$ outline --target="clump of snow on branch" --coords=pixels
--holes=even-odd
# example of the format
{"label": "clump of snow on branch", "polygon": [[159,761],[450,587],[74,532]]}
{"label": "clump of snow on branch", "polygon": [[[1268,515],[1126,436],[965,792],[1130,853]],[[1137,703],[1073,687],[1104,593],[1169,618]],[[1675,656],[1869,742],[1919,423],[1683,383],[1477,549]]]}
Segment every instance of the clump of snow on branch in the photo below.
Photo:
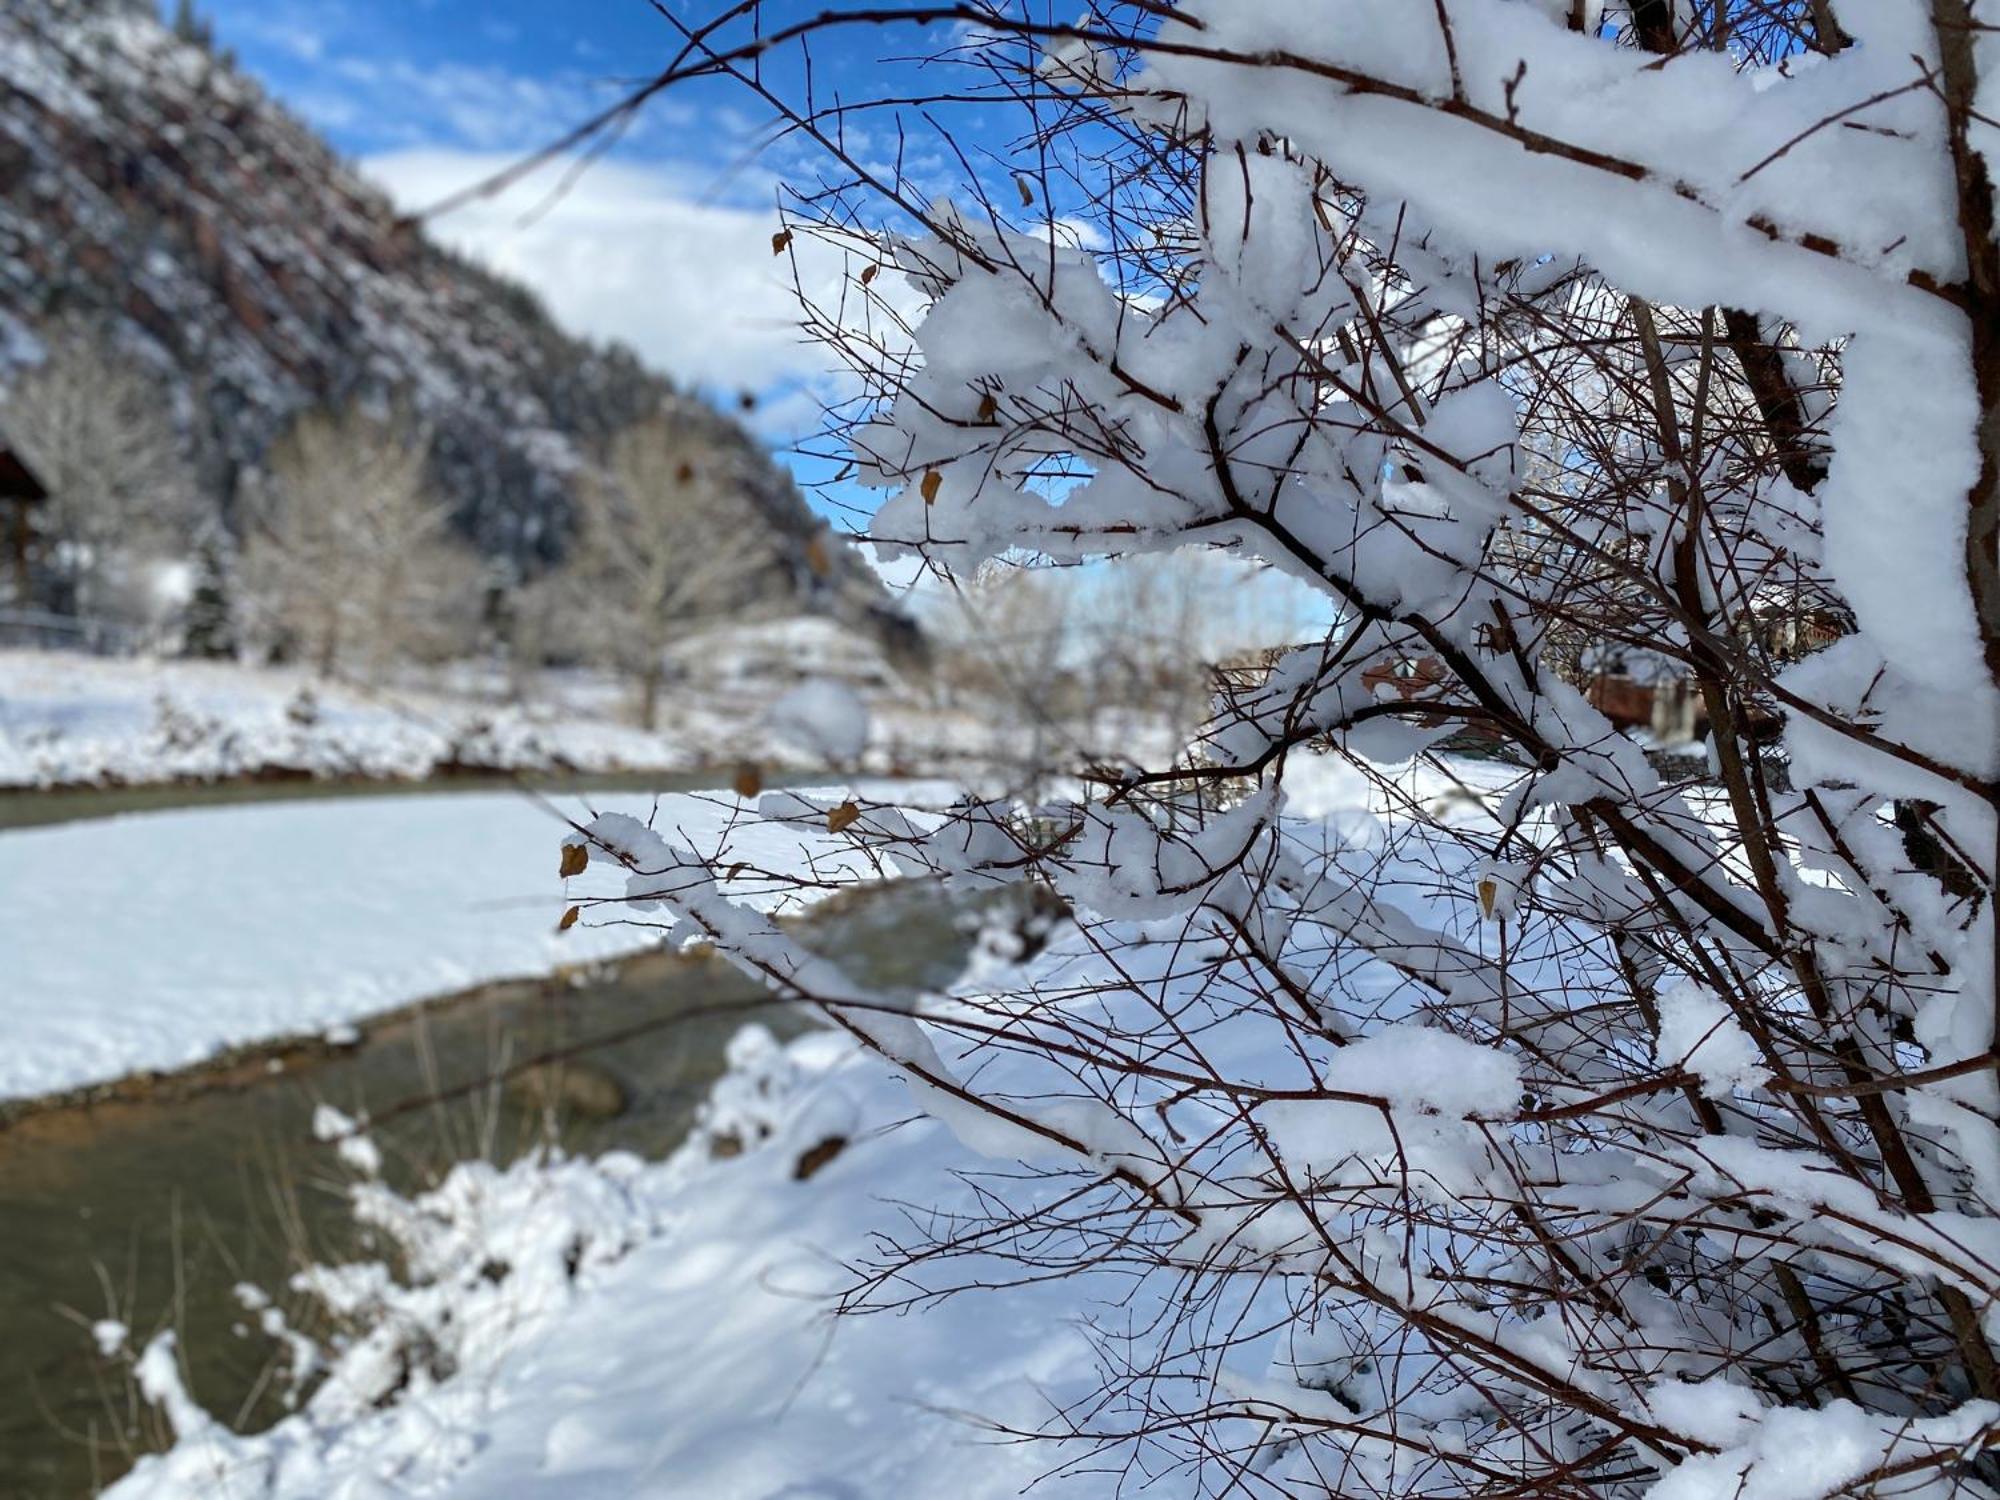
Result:
{"label": "clump of snow on branch", "polygon": [[1693,984],[1682,984],[1659,997],[1660,1024],[1656,1049],[1661,1062],[1668,1066],[1684,1066],[1699,1077],[1703,1091],[1713,1097],[1726,1097],[1735,1086],[1758,1086],[1771,1080],[1770,1070],[1761,1065],[1755,1044],[1719,997]]}

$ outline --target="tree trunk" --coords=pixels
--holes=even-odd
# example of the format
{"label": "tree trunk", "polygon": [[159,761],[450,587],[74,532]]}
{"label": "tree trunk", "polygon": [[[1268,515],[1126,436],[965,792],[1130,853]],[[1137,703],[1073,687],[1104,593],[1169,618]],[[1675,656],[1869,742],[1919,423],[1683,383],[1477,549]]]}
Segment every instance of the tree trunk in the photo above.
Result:
{"label": "tree trunk", "polygon": [[649,731],[656,728],[659,698],[664,674],[659,662],[655,661],[640,672],[640,692],[639,721],[641,726]]}

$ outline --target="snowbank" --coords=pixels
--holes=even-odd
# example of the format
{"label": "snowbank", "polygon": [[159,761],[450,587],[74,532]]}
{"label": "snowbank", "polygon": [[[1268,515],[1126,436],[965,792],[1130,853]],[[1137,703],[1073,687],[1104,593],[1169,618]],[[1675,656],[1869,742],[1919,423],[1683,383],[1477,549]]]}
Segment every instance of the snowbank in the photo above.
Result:
{"label": "snowbank", "polygon": [[[654,732],[624,722],[630,694],[612,679],[579,670],[539,674],[530,703],[510,701],[505,682],[479,667],[442,670],[377,692],[317,680],[305,672],[222,663],[103,658],[71,653],[0,650],[0,789],[203,782],[262,776],[414,781],[442,773],[677,773],[752,760],[769,769],[817,773],[830,765],[890,775],[995,775],[1001,780],[1036,756],[1037,736],[988,704],[946,707],[932,700],[924,684],[899,677],[875,644],[828,620],[795,619],[714,630],[688,640],[673,652],[674,679]],[[778,709],[804,687],[823,701],[805,704],[821,733],[798,736],[795,713]],[[1113,741],[1160,738],[1162,725],[1117,726]],[[1092,743],[1107,726],[1076,725],[1076,740]],[[846,696],[836,723],[824,693]]]}
{"label": "snowbank", "polygon": [[[841,1500],[893,1496],[986,1500],[1023,1493],[1075,1497],[1114,1494],[1134,1454],[1127,1444],[1004,1440],[1000,1432],[1052,1434],[1100,1390],[1099,1343],[1121,1358],[1173,1303],[1174,1287],[1144,1280],[1115,1259],[1060,1278],[1028,1275],[969,1235],[950,1254],[871,1288],[868,1314],[834,1317],[867,1265],[961,1213],[968,1227],[992,1207],[995,1172],[1021,1198],[1014,1139],[929,1088],[917,1090],[844,1034],[816,1031],[783,1048],[752,1026],[731,1047],[731,1064],[687,1144],[663,1164],[622,1156],[461,1165],[435,1191],[407,1201],[369,1178],[366,1156],[354,1156],[356,1213],[382,1234],[395,1262],[315,1268],[296,1279],[352,1331],[306,1361],[328,1373],[295,1413],[262,1434],[236,1435],[201,1412],[178,1383],[172,1349],[157,1343],[136,1354],[151,1397],[175,1423],[177,1446],[142,1463],[109,1493],[120,1500],[189,1496],[564,1497],[699,1496],[706,1500]],[[1068,927],[1024,966],[996,928],[954,994],[926,1002],[933,1038],[956,1068],[972,1056],[950,1019],[1029,983],[1096,1007],[1114,978],[1155,1002],[1225,989],[1203,941],[1116,946]],[[1412,1026],[1398,1044],[1435,1064],[1412,1088],[1405,1134],[1445,1103],[1464,1110],[1519,1091],[1505,1058]],[[1316,935],[1301,944],[1384,1016],[1408,1011],[1407,985],[1389,965],[1331,952]],[[1329,814],[1359,820],[1377,790],[1328,762],[1309,779]],[[982,1054],[981,1086],[1018,1100],[1042,1082],[1034,1057]],[[1146,1494],[1174,1500],[1199,1492],[1199,1475],[1162,1446],[1145,1460]],[[1435,1158],[1469,1154],[1458,1120],[1431,1121]],[[1301,848],[1342,841],[1330,823],[1296,824]],[[1412,768],[1411,785],[1431,792],[1459,782]],[[1044,1183],[1049,1197],[1066,1197],[1079,1179],[1057,1175]],[[1088,1118],[1074,1098],[1064,1121],[1081,1130]]]}
{"label": "snowbank", "polygon": [[[613,893],[618,882],[596,874],[557,881],[562,815],[586,816],[584,800],[509,793],[460,793],[292,802],[150,814],[0,833],[0,954],[4,954],[8,1004],[0,1012],[0,1098],[47,1094],[142,1071],[188,1067],[233,1046],[330,1029],[424,998],[505,977],[531,976],[637,949],[658,935],[635,925],[596,924],[589,908],[569,932],[555,930],[567,903]],[[732,829],[742,807],[730,793],[650,797],[628,794],[589,798],[591,807],[647,818],[705,851],[720,849],[774,871],[814,858],[831,878],[864,878],[869,871],[846,840],[785,825]]]}
{"label": "snowbank", "polygon": [[[1115,1278],[1031,1287],[929,1305],[911,1314],[832,1319],[828,1299],[849,1283],[841,1264],[900,1220],[894,1200],[938,1204],[968,1197],[952,1171],[978,1164],[938,1123],[913,1116],[905,1089],[843,1038],[819,1032],[781,1049],[754,1026],[732,1045],[732,1063],[691,1141],[670,1161],[649,1166],[632,1157],[462,1166],[436,1191],[410,1203],[366,1182],[357,1191],[358,1212],[389,1233],[413,1269],[407,1286],[376,1265],[309,1272],[302,1280],[368,1330],[329,1354],[331,1374],[298,1412],[262,1435],[236,1436],[204,1416],[178,1387],[170,1346],[152,1345],[140,1367],[180,1433],[171,1453],[147,1459],[107,1493],[119,1500],[425,1496],[627,1500],[640,1494],[726,1500],[1016,1497],[1052,1465],[1048,1447],[1003,1442],[964,1413],[1034,1428],[1091,1385],[1091,1350],[1074,1316],[1089,1298],[1116,1296]],[[1057,1497],[1107,1494],[1105,1474],[1052,1479],[1035,1493]]]}
{"label": "snowbank", "polygon": [[616,684],[584,674],[550,675],[540,686],[541,700],[528,704],[506,702],[503,685],[463,672],[374,692],[322,681],[300,671],[222,663],[101,658],[58,652],[0,651],[0,786],[157,783],[280,774],[414,780],[443,771],[676,771],[743,755],[744,714],[698,694],[671,706],[657,732],[618,722],[623,707]]}

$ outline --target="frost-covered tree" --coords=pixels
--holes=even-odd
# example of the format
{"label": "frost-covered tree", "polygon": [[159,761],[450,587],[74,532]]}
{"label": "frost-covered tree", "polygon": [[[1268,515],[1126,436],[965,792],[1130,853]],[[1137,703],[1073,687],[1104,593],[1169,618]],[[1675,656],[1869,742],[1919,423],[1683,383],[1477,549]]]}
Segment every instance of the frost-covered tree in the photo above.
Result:
{"label": "frost-covered tree", "polygon": [[747,495],[754,480],[751,454],[740,445],[718,441],[699,427],[663,413],[639,421],[615,434],[602,469],[587,475],[578,490],[578,527],[563,566],[538,583],[519,613],[541,650],[594,662],[617,672],[632,684],[637,722],[650,729],[657,722],[670,647],[701,625],[742,611],[755,596],[757,577],[778,564],[778,548]]}
{"label": "frost-covered tree", "polygon": [[[1324,593],[1332,627],[1218,697],[1198,739],[1067,802],[967,802],[942,822],[875,806],[841,824],[904,869],[968,887],[1045,880],[1077,911],[1077,929],[1016,980],[910,1014],[722,898],[698,854],[627,819],[601,818],[580,836],[655,902],[878,1053],[995,1171],[963,1196],[924,1207],[858,1271],[855,1306],[891,1306],[1097,1266],[1124,1273],[1125,1302],[1085,1309],[1104,1352],[1099,1381],[1025,1429],[1058,1440],[1050,1464],[1215,1496],[1991,1496],[2000,1485],[2000,952],[1995,925],[2000,756],[2000,280],[1995,204],[2000,34],[1981,0],[1182,0],[1105,0],[1071,21],[1030,6],[912,8],[910,19],[959,23],[942,98],[1018,110],[1012,157],[975,151],[951,201],[854,144],[848,102],[778,98],[773,50],[884,12],[794,22],[739,4],[688,38],[685,73],[733,72],[826,147],[834,176],[800,191],[791,230],[855,252],[855,282],[806,312],[862,379],[844,432],[861,478],[887,492],[873,535],[963,575],[1012,552],[1071,562],[1204,544],[1279,567]],[[1653,758],[1572,685],[1581,654],[1608,645],[1649,653],[1692,682],[1710,727],[1705,765]],[[923,299],[905,347],[885,285],[899,272]],[[1382,671],[1422,662],[1406,692]]]}
{"label": "frost-covered tree", "polygon": [[[1004,738],[1017,747],[1029,773],[1127,759],[1134,735],[1151,743],[1175,734],[1182,743],[1203,717],[1212,677],[1220,664],[1246,647],[1296,639],[1303,624],[1292,597],[1238,562],[1191,550],[1119,558],[1114,564],[1072,568],[1043,567],[1021,557],[994,558],[944,590],[925,620],[940,661],[935,679],[961,708],[986,713],[1015,731]],[[998,738],[987,753],[1001,756]]]}
{"label": "frost-covered tree", "polygon": [[955,580],[926,625],[937,660],[931,681],[948,709],[985,716],[999,729],[990,752],[998,759],[1004,747],[1012,749],[1011,761],[1023,781],[1032,782],[1047,769],[1080,759],[1091,736],[1084,679],[1085,646],[1079,634],[1075,593],[1058,570],[1028,568],[996,560]]}
{"label": "frost-covered tree", "polygon": [[162,408],[159,385],[128,357],[82,332],[69,331],[54,339],[42,361],[20,374],[0,404],[0,429],[22,449],[50,494],[37,511],[37,556],[51,603],[58,612],[138,619],[146,613],[146,565],[187,555],[189,534],[201,521],[195,485],[169,411]]}
{"label": "frost-covered tree", "polygon": [[372,681],[398,659],[436,660],[462,654],[473,644],[483,598],[483,565],[451,529],[450,508],[427,485],[428,437],[404,418],[384,418],[354,404],[338,410],[302,414],[271,449],[251,489],[236,590],[246,636],[271,650],[307,661],[322,677],[346,670]]}

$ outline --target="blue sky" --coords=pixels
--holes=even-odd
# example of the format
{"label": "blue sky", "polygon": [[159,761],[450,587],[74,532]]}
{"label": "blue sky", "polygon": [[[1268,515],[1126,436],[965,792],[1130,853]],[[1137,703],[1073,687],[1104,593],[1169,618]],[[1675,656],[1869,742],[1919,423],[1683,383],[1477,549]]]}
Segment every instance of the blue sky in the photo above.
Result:
{"label": "blue sky", "polygon": [[[350,153],[361,156],[415,147],[451,146],[476,150],[517,150],[539,145],[593,108],[617,97],[632,81],[653,75],[676,50],[672,27],[647,0],[243,0],[210,0],[199,7],[246,65]],[[728,109],[714,92],[661,101],[634,136],[630,149],[651,156],[702,160],[707,154],[689,132],[718,137],[745,129],[750,117]],[[851,48],[839,67],[866,70],[869,61]],[[686,0],[674,0],[673,10],[687,13]]]}
{"label": "blue sky", "polygon": [[[826,354],[805,345],[796,330],[793,298],[769,252],[779,181],[808,165],[804,147],[769,144],[770,111],[737,85],[706,81],[657,97],[607,157],[542,213],[557,175],[433,222],[434,234],[534,286],[562,322],[579,332],[624,340],[661,371],[730,403],[744,390],[759,396],[757,424],[780,443],[809,431],[820,398],[836,390]],[[245,67],[409,208],[423,208],[544,145],[663,68],[679,38],[649,0],[208,0],[197,7]],[[815,82],[850,98],[877,96],[904,70],[878,60],[884,49],[923,51],[937,41],[906,27],[899,34],[857,29],[815,45]],[[683,16],[705,8],[708,0],[661,0]],[[836,279],[839,265],[823,258],[807,274]]]}

